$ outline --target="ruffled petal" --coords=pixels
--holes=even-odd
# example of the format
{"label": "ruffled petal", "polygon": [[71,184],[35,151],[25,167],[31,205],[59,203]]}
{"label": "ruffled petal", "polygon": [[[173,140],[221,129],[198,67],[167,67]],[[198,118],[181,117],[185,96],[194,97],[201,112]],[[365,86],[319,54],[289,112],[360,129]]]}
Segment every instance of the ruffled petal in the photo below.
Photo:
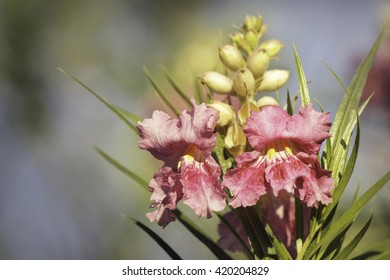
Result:
{"label": "ruffled petal", "polygon": [[325,205],[329,204],[332,200],[331,193],[334,187],[334,183],[331,171],[327,170],[321,168],[319,161],[315,155],[307,155],[303,153],[298,153],[297,155],[306,165],[310,166],[310,173],[303,177],[297,179],[295,188],[297,196],[309,207],[314,207],[318,208],[320,202]]}
{"label": "ruffled petal", "polygon": [[222,186],[229,189],[233,195],[233,197],[229,203],[232,207],[236,208],[241,206],[245,207],[255,205],[259,199],[260,196],[266,193],[266,189],[264,179],[265,160],[263,160],[258,151],[249,152],[245,153],[236,158],[237,164],[236,168],[229,170],[224,176]]}
{"label": "ruffled petal", "polygon": [[224,209],[226,205],[226,200],[225,202],[226,195],[223,191],[219,182],[219,178],[221,174],[221,170],[219,165],[214,160],[211,155],[202,162],[199,162],[192,159],[183,158],[181,162],[180,173],[180,181],[183,186],[183,202],[192,208],[198,216],[210,218],[212,211],[220,211]]}
{"label": "ruffled petal", "polygon": [[[229,250],[233,252],[239,252],[243,251],[243,246],[237,238],[226,225],[222,221],[218,226],[218,232],[220,237],[217,242],[217,243],[221,248]],[[239,217],[234,211],[230,211],[223,215],[224,219],[232,226],[245,244],[249,247],[248,238],[243,225]]]}
{"label": "ruffled petal", "polygon": [[178,178],[179,178],[177,173],[173,172],[172,168],[165,166],[157,171],[154,176],[149,185],[149,189],[152,193],[151,200],[153,201],[150,207],[153,208],[157,208],[157,210],[147,214],[147,217],[152,221],[157,220],[158,224],[164,227],[171,222],[175,220],[176,216],[173,211],[175,210],[178,202],[183,196],[182,191],[182,186]]}
{"label": "ruffled petal", "polygon": [[173,167],[176,165],[187,145],[187,143],[182,139],[178,125],[179,125],[179,121],[176,119],[172,119],[167,113],[160,111],[154,111],[151,119],[146,119],[141,122],[138,122],[137,127],[141,138],[138,144],[139,148],[147,150],[156,158],[163,161],[167,165]]}
{"label": "ruffled petal", "polygon": [[317,154],[323,141],[330,136],[329,130],[331,125],[329,117],[329,113],[320,113],[314,110],[311,103],[305,107],[300,108],[299,114],[291,116],[279,106],[266,106],[259,112],[252,112],[247,121],[247,124],[244,130],[252,147],[259,151],[266,147],[267,144],[281,139],[291,140],[298,149],[309,154],[313,153]]}
{"label": "ruffled petal", "polygon": [[288,156],[285,160],[279,161],[272,163],[267,164],[265,171],[265,175],[266,179],[270,184],[272,189],[275,196],[278,196],[279,191],[284,189],[291,192],[295,185],[295,181],[300,177],[304,177],[309,176],[311,168],[294,156]]}
{"label": "ruffled petal", "polygon": [[180,130],[180,135],[185,142],[196,145],[206,156],[210,155],[212,150],[215,145],[216,140],[216,136],[214,132],[215,127],[219,118],[219,113],[215,109],[208,107],[203,103],[198,106],[192,98],[193,107],[193,111],[184,110],[180,116],[180,120],[178,125]]}

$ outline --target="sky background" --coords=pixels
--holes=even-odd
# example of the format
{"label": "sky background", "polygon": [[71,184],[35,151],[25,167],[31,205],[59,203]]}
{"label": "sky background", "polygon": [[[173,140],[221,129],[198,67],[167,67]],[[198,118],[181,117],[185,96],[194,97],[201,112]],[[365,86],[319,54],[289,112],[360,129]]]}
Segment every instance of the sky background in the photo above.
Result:
{"label": "sky background", "polygon": [[[94,90],[112,102],[142,117],[149,117],[154,109],[160,108],[142,69],[145,65],[157,77],[163,81],[159,66],[163,64],[187,91],[192,92],[194,76],[213,67],[218,60],[218,47],[234,29],[233,25],[240,25],[247,14],[261,14],[269,28],[265,38],[274,38],[283,42],[285,47],[270,68],[291,69],[291,77],[287,85],[280,91],[281,97],[288,86],[290,92],[297,92],[298,88],[293,55],[293,44],[297,48],[307,76],[312,97],[317,98],[333,118],[344,92],[321,60],[325,60],[347,85],[359,62],[369,49],[380,32],[382,24],[390,15],[390,1],[380,0],[274,1],[149,1],[133,0],[103,1],[81,0],[60,1],[40,0],[1,0],[0,5],[0,259],[164,259],[168,256],[137,227],[123,218],[120,214],[128,214],[149,225],[160,234],[186,259],[215,258],[177,222],[163,230],[147,221],[145,214],[148,210],[150,194],[110,165],[93,150],[91,142],[100,147],[148,181],[160,164],[146,152],[138,150],[136,136],[112,113],[77,84],[59,72],[58,67],[77,77]],[[348,205],[358,183],[365,189],[388,170],[390,164],[389,136],[389,102],[389,88],[368,89],[378,91],[362,120],[362,136],[360,157],[345,201]],[[363,213],[363,217],[374,211],[373,225],[366,238],[367,243],[390,237],[390,230],[388,220],[390,191],[388,185]],[[389,40],[387,36],[378,56],[377,63],[385,61],[389,64]],[[217,238],[215,219],[207,223],[200,220],[212,237]],[[376,74],[370,84],[376,85]],[[190,218],[197,219],[189,210]]]}

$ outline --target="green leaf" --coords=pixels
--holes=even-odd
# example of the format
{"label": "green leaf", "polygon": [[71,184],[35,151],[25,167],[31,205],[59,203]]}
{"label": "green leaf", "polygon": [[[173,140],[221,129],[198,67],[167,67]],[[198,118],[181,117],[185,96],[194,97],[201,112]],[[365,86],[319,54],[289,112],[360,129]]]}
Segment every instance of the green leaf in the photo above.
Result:
{"label": "green leaf", "polygon": [[219,259],[224,260],[231,260],[231,257],[213,241],[197,226],[178,210],[176,210],[178,220],[191,232],[194,236],[208,248],[209,248],[212,253]]}
{"label": "green leaf", "polygon": [[126,218],[129,220],[139,227],[146,233],[154,240],[155,240],[158,245],[174,260],[182,260],[182,258],[165,242],[161,237],[148,227],[144,225],[144,224],[133,218],[125,215],[122,216]]}
{"label": "green leaf", "polygon": [[287,111],[289,115],[293,115],[293,109],[290,96],[289,91],[288,89],[287,91]]}
{"label": "green leaf", "polygon": [[151,74],[147,69],[148,68],[144,68],[144,71],[148,79],[152,85],[155,90],[157,94],[163,101],[172,111],[175,115],[179,115],[180,114],[177,110],[165,95],[161,89],[161,88],[157,83]]}
{"label": "green leaf", "polygon": [[197,77],[195,77],[194,83],[196,99],[197,99],[198,103],[203,103],[204,101],[202,95],[200,84],[200,83]]}
{"label": "green leaf", "polygon": [[367,260],[372,259],[370,260],[378,259],[382,256],[388,254],[390,251],[390,239],[388,239],[373,246],[369,249],[363,253],[353,258],[355,260]]}
{"label": "green leaf", "polygon": [[292,260],[292,258],[290,254],[287,249],[283,243],[275,234],[272,228],[268,225],[266,225],[265,229],[276,252],[279,260]]}
{"label": "green leaf", "polygon": [[172,77],[168,72],[163,66],[161,66],[161,70],[163,71],[167,78],[167,79],[170,84],[184,101],[189,105],[192,107],[192,104],[190,99],[184,91]]}
{"label": "green leaf", "polygon": [[294,53],[296,66],[298,75],[298,79],[300,88],[301,100],[301,104],[303,107],[307,105],[311,102],[310,100],[310,96],[309,92],[306,78],[301,61],[298,54],[295,45],[294,47]]}
{"label": "green leaf", "polygon": [[142,118],[135,115],[128,111],[127,110],[115,105],[113,105],[115,108],[117,110],[124,116],[129,119],[133,121],[133,122],[137,122],[142,120]]}
{"label": "green leaf", "polygon": [[352,175],[355,165],[357,159],[360,142],[360,123],[358,120],[357,130],[354,145],[351,154],[344,172],[341,178],[341,179],[333,191],[332,198],[332,202],[328,205],[324,207],[324,219],[326,219],[333,209],[338,203]]}
{"label": "green leaf", "polygon": [[318,249],[324,244],[331,242],[334,238],[353,222],[356,217],[364,207],[370,200],[390,179],[390,170],[372,186],[349,208],[345,211],[337,221],[333,223],[331,227],[325,234],[316,244],[312,249],[307,251],[307,257],[310,258],[315,252]]}
{"label": "green leaf", "polygon": [[135,126],[130,122],[128,120],[121,112],[117,110],[115,106],[110,103],[87,86],[75,77],[69,74],[60,68],[57,69],[62,73],[75,81],[79,84],[94,96],[105,105],[123,121],[130,129],[138,135],[138,132]]}
{"label": "green leaf", "polygon": [[127,175],[135,181],[146,190],[148,190],[148,183],[140,177],[135,173],[130,170],[121,164],[106,153],[99,148],[97,146],[93,145],[93,148],[110,163],[125,174]]}
{"label": "green leaf", "polygon": [[347,259],[347,258],[353,251],[359,243],[365,234],[369,227],[371,223],[373,216],[372,214],[370,218],[368,221],[359,232],[350,242],[350,243],[343,248],[340,252],[340,253],[335,256],[334,259],[338,260],[342,260]]}
{"label": "green leaf", "polygon": [[[356,116],[355,112],[358,107],[366,80],[373,61],[383,38],[384,32],[383,30],[368,54],[359,66],[349,86],[336,114],[330,133],[332,134],[332,157],[329,162],[329,167],[333,172],[333,176],[337,182],[339,174],[344,170],[345,159],[348,152],[347,147],[356,122]],[[341,80],[336,76],[337,81]]]}

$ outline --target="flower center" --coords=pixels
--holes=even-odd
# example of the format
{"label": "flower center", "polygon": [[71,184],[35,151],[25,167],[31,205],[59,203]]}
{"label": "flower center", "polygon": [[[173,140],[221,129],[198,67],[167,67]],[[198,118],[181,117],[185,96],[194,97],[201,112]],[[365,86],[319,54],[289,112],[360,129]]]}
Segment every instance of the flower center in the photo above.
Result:
{"label": "flower center", "polygon": [[290,156],[294,155],[293,150],[293,145],[290,141],[286,140],[276,140],[276,141],[269,143],[266,147],[266,156],[268,160],[272,160],[276,159],[283,160],[287,159],[288,156]]}
{"label": "flower center", "polygon": [[[192,161],[202,162],[205,160],[205,156],[203,151],[200,150],[197,146],[193,144],[189,144],[182,154],[182,158],[186,161],[189,161],[194,162]],[[181,165],[181,161],[179,161],[178,165],[178,169],[180,169]]]}

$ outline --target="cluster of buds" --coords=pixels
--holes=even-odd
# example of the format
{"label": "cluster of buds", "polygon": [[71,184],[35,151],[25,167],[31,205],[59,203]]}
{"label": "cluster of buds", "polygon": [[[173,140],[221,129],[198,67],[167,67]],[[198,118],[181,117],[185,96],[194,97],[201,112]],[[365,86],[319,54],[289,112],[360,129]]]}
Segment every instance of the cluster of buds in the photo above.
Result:
{"label": "cluster of buds", "polygon": [[278,54],[284,45],[280,41],[273,39],[267,40],[260,42],[267,29],[266,25],[263,23],[262,16],[247,16],[243,25],[238,32],[229,35],[233,44],[227,45],[223,45],[219,47],[219,56],[220,60],[227,70],[226,75],[216,71],[211,71],[200,74],[199,78],[202,84],[206,86],[211,92],[231,96],[236,96],[240,101],[241,107],[236,114],[231,106],[225,103],[215,101],[209,105],[220,112],[220,121],[217,127],[220,128],[220,134],[224,136],[225,143],[227,148],[232,155],[236,156],[245,151],[246,141],[243,131],[246,121],[252,111],[259,111],[264,105],[273,105],[278,104],[276,100],[269,96],[265,96],[256,101],[254,96],[261,91],[275,91],[282,87],[287,81],[289,77],[289,71],[285,70],[275,69],[269,70],[270,61],[277,58]]}

